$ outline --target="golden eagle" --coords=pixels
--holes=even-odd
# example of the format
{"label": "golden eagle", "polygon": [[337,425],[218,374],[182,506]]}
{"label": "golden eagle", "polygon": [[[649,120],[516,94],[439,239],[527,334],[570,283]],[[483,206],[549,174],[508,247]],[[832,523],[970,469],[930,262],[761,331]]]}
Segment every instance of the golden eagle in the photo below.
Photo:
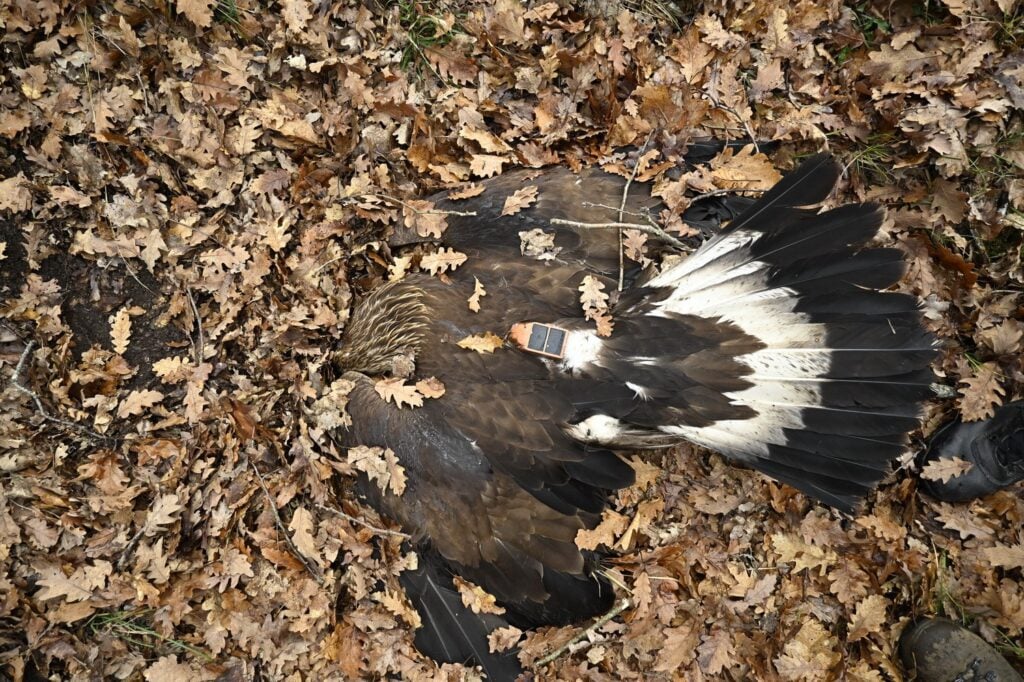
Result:
{"label": "golden eagle", "polygon": [[[520,170],[489,180],[482,195],[457,203],[435,196],[437,207],[476,214],[450,217],[444,243],[470,256],[447,280],[416,274],[372,292],[355,307],[336,360],[356,386],[348,399],[352,425],[342,436],[345,444],[384,446],[394,451],[408,478],[402,496],[365,486],[371,504],[409,531],[421,559],[419,570],[405,573],[403,581],[424,622],[415,642],[435,660],[481,662],[492,679],[513,679],[519,670],[514,655],[489,655],[485,634],[505,621],[521,626],[569,623],[604,612],[614,600],[611,586],[596,570],[597,558],[574,544],[578,530],[595,527],[612,491],[632,484],[634,473],[613,451],[666,446],[686,441],[705,446],[847,513],[880,481],[904,448],[930,390],[934,338],[921,327],[918,300],[907,294],[883,293],[905,270],[899,250],[865,247],[880,228],[884,210],[873,204],[848,205],[823,212],[812,208],[830,195],[841,169],[827,154],[810,158],[756,201],[737,198],[715,204],[728,223],[688,257],[664,268],[626,269],[623,289],[609,307],[614,331],[603,337],[582,314],[578,289],[586,276],[600,279],[608,292],[617,291],[621,265],[618,231],[562,224],[615,222],[628,180],[599,170],[549,169],[533,179]],[[399,409],[375,392],[373,376],[413,371],[417,377],[439,377],[447,393],[417,409]],[[463,607],[450,583],[454,573],[484,588],[506,609],[505,617],[478,616]],[[624,209],[631,215],[662,208],[643,183],[631,183]],[[538,188],[537,202],[513,215],[501,215],[505,199],[528,184]],[[462,349],[458,341],[490,332],[503,338],[503,346],[489,354]],[[525,256],[521,234],[537,228],[554,237],[549,249]],[[477,313],[466,306],[478,280],[488,293]],[[396,242],[419,239],[399,234]]]}

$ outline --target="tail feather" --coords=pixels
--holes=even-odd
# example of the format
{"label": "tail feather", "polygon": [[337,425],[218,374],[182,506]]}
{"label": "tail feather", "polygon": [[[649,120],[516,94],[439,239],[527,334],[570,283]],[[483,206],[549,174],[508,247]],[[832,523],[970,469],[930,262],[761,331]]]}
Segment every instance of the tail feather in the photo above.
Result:
{"label": "tail feather", "polygon": [[[715,390],[735,409],[725,417],[659,423],[656,430],[701,444],[737,459],[848,512],[887,472],[890,462],[900,454],[929,394],[930,364],[936,353],[934,338],[922,327],[917,300],[905,294],[881,292],[902,277],[905,267],[900,250],[864,247],[879,230],[884,213],[876,204],[852,205],[818,213],[805,207],[824,201],[839,177],[839,166],[826,155],[818,155],[792,172],[689,258],[649,279],[642,288],[624,297],[617,317],[630,332],[630,342],[608,343],[594,362],[619,376],[643,378],[629,383],[643,400],[662,400],[668,409],[647,405],[635,411],[642,415],[676,414],[686,416],[705,414],[697,405],[685,405],[690,396],[704,400],[700,389]],[[691,369],[698,350],[719,374],[731,373],[732,384]],[[621,421],[622,445],[641,441],[626,414]],[[675,325],[676,351],[641,357],[634,349],[664,349]],[[716,326],[716,345],[700,347],[709,323]],[[710,401],[720,415],[727,412],[720,402]]]}
{"label": "tail feather", "polygon": [[734,231],[743,228],[761,218],[763,213],[773,208],[790,208],[811,206],[822,202],[830,195],[840,175],[840,167],[829,154],[822,153],[805,160],[797,169],[787,175],[770,190],[745,214],[729,227]]}

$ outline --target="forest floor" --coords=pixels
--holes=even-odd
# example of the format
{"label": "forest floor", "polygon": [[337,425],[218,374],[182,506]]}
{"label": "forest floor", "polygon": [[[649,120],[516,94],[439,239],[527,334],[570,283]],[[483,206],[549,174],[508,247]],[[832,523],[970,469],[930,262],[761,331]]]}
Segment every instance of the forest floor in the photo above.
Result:
{"label": "forest floor", "polygon": [[[0,676],[20,679],[285,680],[475,678],[473,670],[427,661],[411,646],[415,618],[396,580],[407,561],[398,536],[352,492],[354,466],[329,437],[345,410],[327,363],[356,297],[419,263],[395,258],[386,242],[394,226],[419,220],[416,199],[519,167],[607,164],[623,146],[646,149],[647,179],[680,207],[681,186],[663,175],[692,138],[778,140],[777,149],[723,160],[734,172],[706,176],[722,190],[760,187],[810,153],[829,149],[847,166],[836,201],[875,200],[889,209],[881,241],[905,250],[911,268],[901,287],[922,297],[927,323],[944,342],[937,380],[949,389],[932,403],[915,447],[948,418],[978,419],[1023,393],[1024,275],[1024,7],[1019,0],[764,0],[671,4],[666,1],[567,3],[259,0],[0,0],[0,634]],[[609,571],[632,606],[535,671],[540,679],[901,680],[892,649],[902,627],[916,614],[942,614],[968,624],[1024,665],[1024,491],[1020,485],[965,505],[941,504],[915,492],[921,474],[908,458],[853,519],[840,516],[793,491],[695,448],[637,459],[639,484],[621,493],[592,540],[613,550]],[[522,659],[528,667],[570,639],[579,628],[551,628],[521,635]]]}

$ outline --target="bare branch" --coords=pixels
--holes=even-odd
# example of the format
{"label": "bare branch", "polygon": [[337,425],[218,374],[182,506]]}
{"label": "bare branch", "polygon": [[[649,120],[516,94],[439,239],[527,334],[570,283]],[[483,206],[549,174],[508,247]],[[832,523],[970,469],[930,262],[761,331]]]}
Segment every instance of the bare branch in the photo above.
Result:
{"label": "bare branch", "polygon": [[256,475],[258,481],[266,497],[276,523],[280,532],[286,541],[293,553],[301,562],[318,584],[323,585],[324,580],[320,569],[297,548],[288,532],[275,503],[262,475],[255,464],[251,461],[249,461],[250,466]]}
{"label": "bare branch", "polygon": [[112,440],[111,437],[98,433],[78,423],[52,416],[46,409],[37,393],[33,391],[21,382],[21,375],[25,368],[27,361],[36,345],[35,341],[29,341],[16,366],[11,379],[11,385],[21,393],[30,397],[34,402],[37,410],[44,420],[64,426],[72,428],[92,437],[103,440]]}
{"label": "bare branch", "polygon": [[399,537],[406,539],[410,539],[412,535],[399,531],[377,527],[357,517],[352,516],[340,510],[317,503],[314,505],[321,510],[332,514],[368,529],[378,534]]}
{"label": "bare branch", "polygon": [[653,235],[663,240],[669,245],[682,251],[691,250],[682,242],[669,234],[659,227],[646,224],[622,222],[590,223],[554,218],[549,221],[553,224],[570,226],[585,229],[633,229]]}
{"label": "bare branch", "polygon": [[[754,147],[756,153],[761,153],[753,130],[748,121],[742,117],[736,109],[729,105],[724,104],[710,89],[704,93],[714,107],[731,114],[743,127],[751,143]],[[713,74],[715,82],[717,81],[718,71],[716,69]]]}
{"label": "bare branch", "polygon": [[[648,135],[637,159],[633,166],[631,173],[624,186],[620,203],[618,210],[617,220],[622,223],[624,215],[630,187],[636,176],[639,169],[640,161],[654,131],[651,131]],[[621,292],[624,287],[624,238],[623,231],[620,227],[617,234],[618,238],[618,258],[619,264],[618,291]]]}
{"label": "bare branch", "polygon": [[580,641],[591,632],[599,628],[617,616],[623,611],[631,606],[631,602],[629,598],[624,598],[612,609],[602,616],[592,624],[579,632],[572,638],[564,644],[547,655],[535,663],[535,668],[545,665],[553,661],[563,654],[573,645]]}
{"label": "bare branch", "polygon": [[421,209],[411,205],[395,197],[389,195],[373,193],[362,193],[355,196],[370,197],[375,198],[396,203],[418,215],[449,215],[456,216],[473,217],[479,215],[474,211],[461,211],[449,210],[427,209]]}

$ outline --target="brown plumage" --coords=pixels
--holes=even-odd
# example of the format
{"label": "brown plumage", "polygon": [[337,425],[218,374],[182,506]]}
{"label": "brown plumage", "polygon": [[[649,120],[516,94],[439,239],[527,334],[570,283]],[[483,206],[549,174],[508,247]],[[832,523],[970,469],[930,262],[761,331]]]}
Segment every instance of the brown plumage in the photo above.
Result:
{"label": "brown plumage", "polygon": [[[509,173],[487,182],[484,194],[456,205],[436,196],[438,207],[477,212],[475,217],[451,216],[444,241],[470,257],[447,281],[415,274],[370,295],[355,309],[337,358],[355,384],[348,403],[353,425],[342,437],[345,443],[390,447],[406,470],[407,488],[400,497],[366,485],[368,500],[411,533],[426,563],[405,584],[427,624],[417,637],[418,645],[439,660],[477,660],[496,678],[514,678],[516,662],[489,656],[484,635],[498,623],[461,612],[446,577],[455,572],[492,592],[507,609],[506,620],[520,626],[570,622],[604,611],[613,599],[610,585],[595,571],[596,557],[575,547],[577,531],[595,526],[612,490],[631,485],[634,472],[611,449],[662,446],[686,440],[707,445],[847,512],[880,480],[902,449],[928,391],[933,341],[920,327],[916,301],[907,295],[878,293],[903,272],[898,251],[861,249],[879,228],[882,213],[874,206],[850,206],[823,213],[804,208],[825,199],[839,173],[828,157],[815,157],[756,202],[732,197],[694,206],[685,218],[705,223],[736,218],[688,259],[661,272],[626,266],[624,292],[611,303],[616,326],[610,338],[598,338],[580,312],[578,287],[587,274],[598,278],[614,293],[620,271],[616,231],[553,225],[553,217],[589,223],[616,222],[626,180],[597,170]],[[489,332],[503,337],[514,324],[530,321],[553,325],[567,332],[565,360],[544,359],[508,343],[490,355],[459,348],[460,339]],[[396,409],[373,390],[373,375],[412,373],[417,377],[438,376],[446,385],[446,395],[417,409]],[[520,233],[537,228],[554,235],[556,253],[543,259],[522,256]],[[633,217],[662,209],[642,183],[633,183],[624,210]],[[537,203],[511,216],[500,216],[505,199],[527,183],[539,187]],[[466,306],[478,279],[488,291],[477,314]],[[399,232],[396,245],[420,240],[409,232]]]}

